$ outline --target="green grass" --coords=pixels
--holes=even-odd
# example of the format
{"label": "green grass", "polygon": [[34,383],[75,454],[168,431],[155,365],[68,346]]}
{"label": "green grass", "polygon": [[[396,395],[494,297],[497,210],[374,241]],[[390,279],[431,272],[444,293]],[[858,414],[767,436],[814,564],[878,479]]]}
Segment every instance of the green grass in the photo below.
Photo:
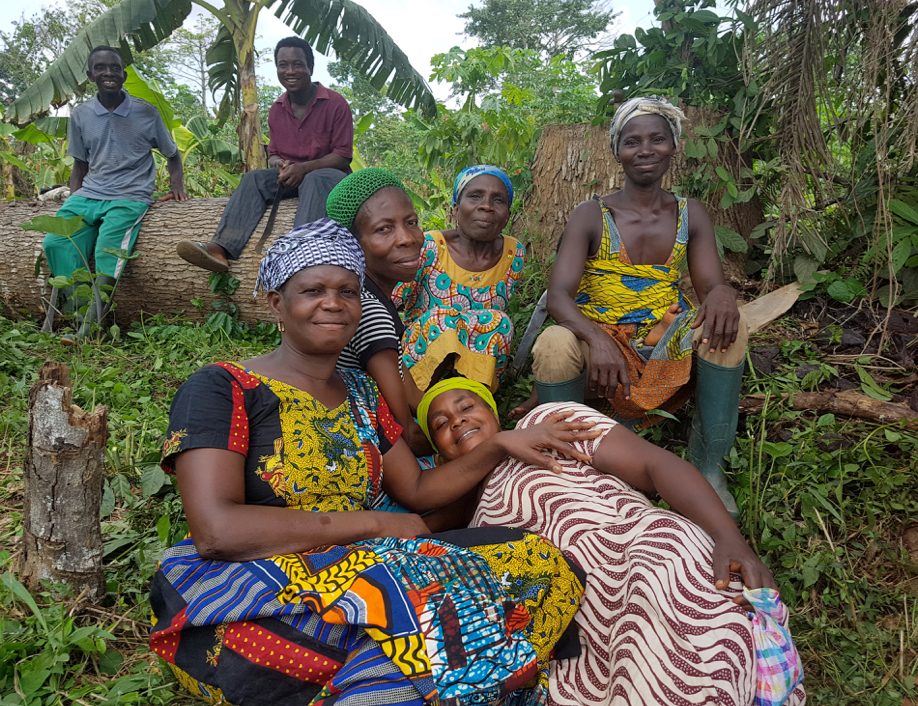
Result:
{"label": "green grass", "polygon": [[[173,391],[196,367],[215,360],[251,357],[276,344],[276,333],[264,327],[227,336],[220,327],[152,319],[121,333],[119,339],[66,347],[52,337],[37,333],[33,324],[0,319],[0,545],[10,550],[0,556],[0,704],[173,704],[185,702],[178,687],[146,649],[147,586],[160,552],[185,532],[180,503],[172,483],[157,467],[159,445]],[[745,511],[744,530],[774,572],[792,612],[792,631],[803,655],[811,704],[900,706],[905,698],[916,698],[918,670],[918,568],[901,544],[902,531],[918,517],[918,437],[898,426],[869,424],[823,414],[788,410],[780,394],[825,383],[850,372],[806,342],[802,331],[789,331],[772,376],[748,375],[746,391],[768,396],[763,411],[745,416],[731,460],[736,497]],[[88,606],[50,586],[30,597],[14,578],[22,518],[22,467],[27,435],[27,396],[43,360],[64,361],[71,369],[75,403],[86,409],[102,404],[109,406],[109,437],[103,513],[107,599],[103,606]],[[654,439],[678,450],[684,439],[684,423],[668,423],[653,430]],[[529,302],[537,298],[542,283],[532,281]],[[512,387],[516,397],[526,393],[525,380]],[[804,364],[809,371],[801,381],[795,371]],[[520,308],[516,317],[524,321],[529,312]]]}

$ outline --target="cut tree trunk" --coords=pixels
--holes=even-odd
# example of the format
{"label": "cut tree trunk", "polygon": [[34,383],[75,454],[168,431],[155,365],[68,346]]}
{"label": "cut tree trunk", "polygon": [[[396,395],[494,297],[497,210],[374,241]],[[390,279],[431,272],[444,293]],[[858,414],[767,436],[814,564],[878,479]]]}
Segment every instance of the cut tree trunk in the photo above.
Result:
{"label": "cut tree trunk", "polygon": [[[533,185],[522,213],[514,222],[513,231],[517,238],[530,243],[533,256],[546,267],[555,251],[568,216],[575,206],[595,194],[602,195],[620,189],[624,182],[622,169],[612,155],[607,126],[581,124],[547,125],[542,132],[532,167]],[[725,209],[719,207],[721,192],[712,193],[706,206],[715,224],[731,228],[747,239],[755,226],[763,221],[762,203],[757,199]],[[679,185],[693,174],[693,168],[688,166],[681,151],[674,156],[671,169],[664,179],[663,188],[679,190]],[[709,112],[689,107],[686,112],[688,118],[687,137],[691,137],[693,125],[713,126],[720,118]],[[730,255],[724,264],[728,278],[735,281],[745,279],[741,256]],[[717,164],[721,165],[741,183],[737,174],[741,165],[718,159]],[[729,151],[721,146],[720,152]]]}
{"label": "cut tree trunk", "polygon": [[[139,257],[129,262],[115,294],[115,318],[122,323],[134,321],[144,314],[180,314],[193,319],[206,318],[213,310],[211,304],[219,298],[208,288],[208,272],[187,263],[176,255],[175,244],[182,239],[209,240],[217,227],[227,198],[155,203],[145,215],[135,249]],[[41,254],[42,233],[21,230],[20,224],[40,214],[53,215],[60,204],[28,202],[0,204],[0,312],[13,317],[24,316],[37,319],[42,315],[51,289],[47,285],[48,274],[45,265],[36,274],[36,263]],[[260,257],[254,248],[267,220],[266,214],[240,260],[231,263],[231,273],[242,282],[232,301],[239,307],[240,319],[250,322],[269,319],[263,294],[256,301],[252,296]],[[289,198],[280,204],[271,240],[291,230],[297,201]]]}
{"label": "cut tree trunk", "polygon": [[107,408],[99,407],[89,414],[72,404],[68,368],[60,363],[45,363],[30,394],[29,417],[29,444],[24,471],[23,554],[20,568],[23,579],[30,587],[37,588],[42,580],[62,581],[68,583],[76,593],[94,601],[104,594],[100,513],[104,471],[103,459],[107,438]]}

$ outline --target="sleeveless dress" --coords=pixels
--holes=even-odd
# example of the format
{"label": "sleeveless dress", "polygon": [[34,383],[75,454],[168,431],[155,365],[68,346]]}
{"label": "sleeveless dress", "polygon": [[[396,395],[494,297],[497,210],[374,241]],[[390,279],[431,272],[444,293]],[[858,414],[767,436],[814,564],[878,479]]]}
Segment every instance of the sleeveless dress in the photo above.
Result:
{"label": "sleeveless dress", "polygon": [[449,352],[460,352],[457,369],[466,376],[496,389],[498,378],[507,365],[513,336],[513,325],[507,313],[508,304],[519,282],[525,261],[525,246],[511,236],[503,236],[503,254],[495,266],[485,272],[472,272],[459,267],[451,257],[442,231],[434,231],[425,234],[420,267],[414,281],[397,286],[392,298],[401,304],[405,326],[403,364],[411,373],[419,389],[426,389],[437,366]]}
{"label": "sleeveless dress", "polygon": [[[620,420],[637,422],[644,427],[660,422],[664,417],[646,414],[653,409],[675,410],[682,406],[691,392],[685,388],[691,377],[693,325],[697,311],[678,288],[678,281],[685,266],[689,236],[687,199],[677,197],[678,218],[673,249],[665,264],[632,264],[610,208],[598,197],[594,197],[602,211],[603,226],[600,245],[595,255],[587,258],[575,301],[583,314],[607,331],[624,357],[630,381],[630,398],[625,400],[623,388],[619,386],[611,403],[613,415]],[[679,303],[682,310],[651,351],[640,351],[643,339],[673,303]]]}
{"label": "sleeveless dress", "polygon": [[[576,653],[577,638],[562,640],[578,606],[583,587],[577,571],[554,546],[535,534],[503,528],[456,531],[408,539],[382,538],[241,562],[208,560],[199,555],[189,537],[167,550],[153,580],[150,599],[155,619],[149,643],[191,693],[211,703],[244,705],[329,704],[481,704],[545,704],[550,656]],[[347,388],[347,400],[331,410],[305,392],[227,362],[199,370],[176,392],[163,451],[163,468],[172,472],[177,454],[193,448],[229,449],[245,456],[245,502],[289,508],[289,513],[367,510],[382,481],[382,457],[402,432],[372,380],[358,370],[338,371]]]}

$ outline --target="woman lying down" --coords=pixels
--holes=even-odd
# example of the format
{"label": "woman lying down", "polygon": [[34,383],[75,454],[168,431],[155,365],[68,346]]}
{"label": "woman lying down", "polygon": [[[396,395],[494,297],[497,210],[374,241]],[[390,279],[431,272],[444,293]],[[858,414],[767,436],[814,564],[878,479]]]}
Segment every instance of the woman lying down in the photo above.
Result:
{"label": "woman lying down", "polygon": [[[800,660],[786,627],[787,611],[777,594],[774,578],[746,542],[715,493],[694,467],[583,404],[559,403],[539,406],[519,422],[518,429],[534,425],[562,409],[569,411],[568,421],[590,421],[602,434],[573,444],[591,463],[558,457],[556,473],[512,459],[502,461],[486,480],[470,526],[511,526],[543,535],[586,571],[587,579],[581,607],[575,618],[581,645],[580,656],[551,663],[549,703],[568,705],[712,704],[729,705],[805,703]],[[486,386],[440,369],[440,379],[424,395],[418,409],[419,424],[445,461],[463,457],[500,430],[494,400]],[[654,507],[646,495],[660,495],[675,511]]]}

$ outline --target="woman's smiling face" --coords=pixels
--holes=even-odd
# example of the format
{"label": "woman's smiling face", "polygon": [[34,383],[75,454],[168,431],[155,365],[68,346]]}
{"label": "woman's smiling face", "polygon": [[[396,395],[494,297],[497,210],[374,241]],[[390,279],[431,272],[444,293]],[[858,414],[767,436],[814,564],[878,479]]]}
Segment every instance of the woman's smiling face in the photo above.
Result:
{"label": "woman's smiling face", "polygon": [[469,452],[481,443],[499,432],[500,428],[498,421],[490,407],[476,394],[467,390],[457,389],[445,392],[437,396],[430,405],[428,413],[428,427],[433,441],[440,454],[447,460],[453,460]]}
{"label": "woman's smiling face", "polygon": [[367,270],[375,279],[390,282],[413,280],[420,265],[420,253],[424,238],[416,212],[410,198],[405,191],[397,187],[387,187],[375,193],[360,207],[354,221],[354,229],[366,256]]}
{"label": "woman's smiling face", "polygon": [[355,333],[361,316],[360,282],[356,274],[342,267],[331,265],[319,265],[301,270],[292,276],[281,288],[280,292],[273,290],[268,293],[268,303],[277,318],[285,326],[285,341],[303,353],[336,354],[340,352]]}

